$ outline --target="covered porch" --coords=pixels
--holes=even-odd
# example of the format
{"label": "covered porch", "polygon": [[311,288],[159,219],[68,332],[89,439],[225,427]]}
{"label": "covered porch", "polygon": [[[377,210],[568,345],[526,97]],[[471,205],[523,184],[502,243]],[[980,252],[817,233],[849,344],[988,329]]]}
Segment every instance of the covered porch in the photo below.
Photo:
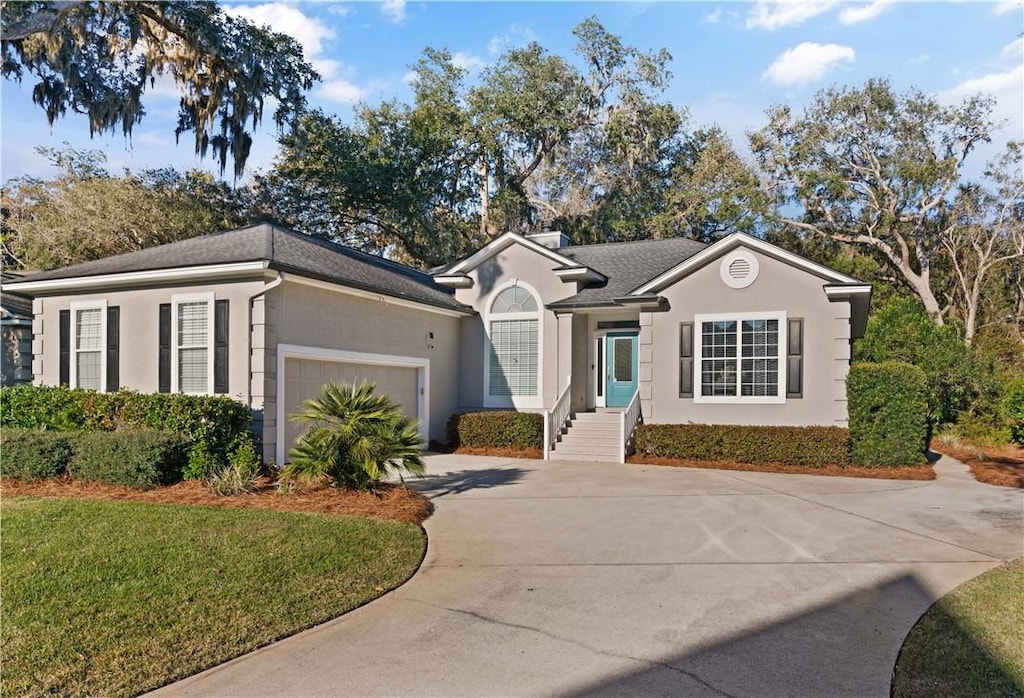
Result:
{"label": "covered porch", "polygon": [[584,460],[604,456],[603,460],[624,461],[631,444],[636,425],[641,420],[640,393],[642,363],[650,370],[650,359],[641,363],[642,347],[641,314],[640,309],[603,307],[556,312],[559,389],[555,403],[545,410],[545,458]]}

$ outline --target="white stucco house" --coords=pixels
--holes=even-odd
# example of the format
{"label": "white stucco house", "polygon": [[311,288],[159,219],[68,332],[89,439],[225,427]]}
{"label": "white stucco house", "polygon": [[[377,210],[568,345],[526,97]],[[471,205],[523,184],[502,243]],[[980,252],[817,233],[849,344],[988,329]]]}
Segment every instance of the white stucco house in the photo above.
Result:
{"label": "white stucco house", "polygon": [[282,464],[300,432],[287,418],[328,381],[367,378],[421,420],[424,438],[444,440],[447,420],[455,412],[499,408],[545,412],[548,429],[545,452],[550,458],[622,458],[636,423],[718,423],[760,425],[847,425],[845,381],[855,339],[864,332],[872,286],[740,232],[708,245],[681,238],[572,247],[563,233],[504,234],[470,256],[431,274],[265,223],[28,276],[8,286],[33,298],[33,375],[36,382],[102,390],[174,391],[228,395],[251,406],[267,458]]}

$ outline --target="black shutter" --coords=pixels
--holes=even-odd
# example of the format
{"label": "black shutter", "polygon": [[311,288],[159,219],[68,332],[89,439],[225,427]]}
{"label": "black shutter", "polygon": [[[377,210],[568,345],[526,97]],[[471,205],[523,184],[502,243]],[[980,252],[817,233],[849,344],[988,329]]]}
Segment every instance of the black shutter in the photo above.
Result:
{"label": "black shutter", "polygon": [[679,365],[679,398],[692,398],[694,394],[694,365],[693,332],[694,322],[682,322],[680,326]]}
{"label": "black shutter", "polygon": [[803,318],[789,318],[787,334],[787,379],[786,398],[802,398],[803,388],[802,378],[803,368]]}
{"label": "black shutter", "polygon": [[171,303],[159,305],[159,352],[158,356],[159,392],[168,394],[171,390]]}
{"label": "black shutter", "polygon": [[71,326],[71,310],[61,310],[59,313],[59,383],[62,385],[70,385]]}
{"label": "black shutter", "polygon": [[228,378],[228,354],[229,316],[229,300],[216,300],[215,305],[214,334],[214,392],[220,394],[229,393]]}
{"label": "black shutter", "polygon": [[119,388],[119,306],[108,306],[107,311],[106,344],[106,392],[116,392]]}

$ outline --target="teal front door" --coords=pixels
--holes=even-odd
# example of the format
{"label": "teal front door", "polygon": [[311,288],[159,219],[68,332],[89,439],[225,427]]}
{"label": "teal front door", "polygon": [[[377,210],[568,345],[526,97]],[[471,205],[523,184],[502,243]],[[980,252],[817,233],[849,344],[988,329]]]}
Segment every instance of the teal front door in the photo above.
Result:
{"label": "teal front door", "polygon": [[626,333],[609,333],[606,337],[606,407],[627,407],[636,392],[638,385],[638,335]]}

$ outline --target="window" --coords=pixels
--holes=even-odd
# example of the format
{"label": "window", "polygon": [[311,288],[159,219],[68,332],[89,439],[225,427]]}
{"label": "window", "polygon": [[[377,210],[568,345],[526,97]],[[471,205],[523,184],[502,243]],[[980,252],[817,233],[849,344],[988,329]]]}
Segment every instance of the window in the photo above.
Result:
{"label": "window", "polygon": [[539,359],[540,337],[540,306],[535,295],[526,287],[517,283],[498,291],[491,304],[487,327],[489,343],[487,362],[485,405],[496,406],[512,404],[516,406],[529,406],[530,398],[540,398],[540,370]]}
{"label": "window", "polygon": [[76,388],[100,391],[104,390],[106,384],[105,373],[104,349],[106,341],[106,302],[100,302],[91,304],[72,304],[73,336],[70,385]]}
{"label": "window", "polygon": [[785,385],[784,374],[785,368],[779,348],[785,346],[785,313],[767,313],[760,316],[696,316],[698,336],[696,378],[699,388],[694,400],[708,402],[785,402],[785,395],[780,387]]}
{"label": "window", "polygon": [[173,316],[172,323],[173,344],[172,381],[175,392],[195,394],[212,394],[213,378],[213,295],[177,296],[172,299]]}

